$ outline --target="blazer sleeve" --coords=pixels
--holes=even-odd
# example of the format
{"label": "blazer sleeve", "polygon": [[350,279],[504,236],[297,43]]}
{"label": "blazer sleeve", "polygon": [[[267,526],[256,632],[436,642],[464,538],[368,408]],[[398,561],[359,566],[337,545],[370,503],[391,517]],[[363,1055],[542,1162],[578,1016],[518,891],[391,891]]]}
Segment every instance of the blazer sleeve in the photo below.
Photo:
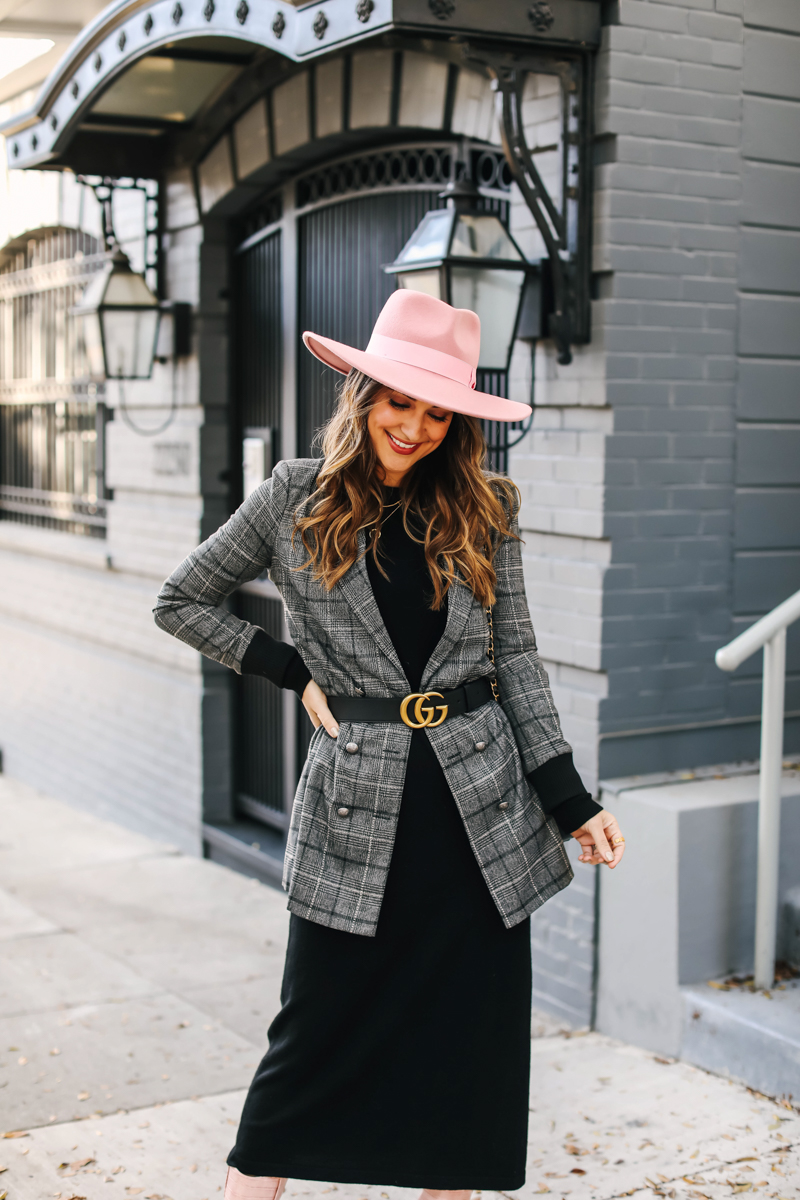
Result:
{"label": "blazer sleeve", "polygon": [[[548,675],[540,660],[526,597],[520,542],[508,536],[493,558],[497,577],[495,606],[492,613],[494,632],[494,651],[501,705],[511,724],[526,774],[532,772],[554,757],[571,753],[572,748],[563,736],[557,711],[551,694]],[[520,534],[516,516],[511,523],[512,532]]]}
{"label": "blazer sleeve", "polygon": [[276,465],[271,477],[254,490],[228,521],[188,556],[164,583],[153,611],[156,624],[205,655],[241,673],[242,659],[258,628],[223,608],[225,600],[240,586],[259,577],[272,564],[276,534],[289,502],[289,465],[285,459]]}

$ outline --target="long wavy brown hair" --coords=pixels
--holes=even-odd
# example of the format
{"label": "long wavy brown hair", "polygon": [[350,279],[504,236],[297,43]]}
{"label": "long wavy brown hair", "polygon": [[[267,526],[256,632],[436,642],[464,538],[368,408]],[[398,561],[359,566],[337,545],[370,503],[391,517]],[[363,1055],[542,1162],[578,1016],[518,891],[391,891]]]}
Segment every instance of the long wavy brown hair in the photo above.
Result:
{"label": "long wavy brown hair", "polygon": [[[402,519],[408,535],[423,546],[434,589],[432,610],[439,610],[450,587],[457,582],[456,569],[483,607],[494,604],[496,577],[493,560],[502,540],[509,536],[519,539],[510,526],[520,507],[520,491],[510,479],[486,469],[487,447],[478,419],[455,413],[440,447],[416,463],[403,478],[400,490]],[[329,592],[358,559],[358,530],[380,528],[383,502],[378,459],[367,425],[370,409],[380,398],[384,386],[358,370],[351,370],[340,385],[335,411],[316,437],[323,455],[315,489],[296,512],[292,540],[298,530],[309,557],[296,571],[313,567],[314,576]],[[379,557],[380,537],[368,537],[368,553],[372,552],[379,570],[386,576]]]}

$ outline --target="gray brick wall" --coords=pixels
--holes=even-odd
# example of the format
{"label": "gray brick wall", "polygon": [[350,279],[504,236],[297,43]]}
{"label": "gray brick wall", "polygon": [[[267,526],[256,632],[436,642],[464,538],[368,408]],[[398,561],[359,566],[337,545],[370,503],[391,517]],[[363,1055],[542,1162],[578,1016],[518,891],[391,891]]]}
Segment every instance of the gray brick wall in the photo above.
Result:
{"label": "gray brick wall", "polygon": [[[798,355],[797,234],[776,226],[788,218],[795,178],[789,141],[798,106],[797,35],[750,26],[781,22],[793,5],[745,8],[731,0],[664,4],[624,0],[612,10],[599,66],[598,132],[614,142],[612,160],[598,168],[598,219],[596,253],[606,352],[606,398],[613,411],[613,432],[606,438],[604,531],[613,546],[604,579],[602,662],[608,673],[608,693],[600,704],[600,776],[675,768],[757,754],[759,706],[754,664],[747,681],[731,680],[714,666],[713,651],[748,622],[800,586],[800,552],[796,529],[798,409],[787,413],[789,359]],[[769,410],[773,376],[784,384],[774,411]],[[764,218],[774,196],[776,216]],[[790,708],[797,685],[790,679]]]}
{"label": "gray brick wall", "polygon": [[[747,662],[732,678],[715,668],[714,650],[800,585],[800,215],[800,17],[794,0],[622,0],[608,5],[597,79],[597,128],[602,153],[596,169],[593,339],[568,368],[555,365],[548,345],[538,347],[535,430],[511,466],[525,493],[526,564],[529,599],[568,736],[574,740],[582,710],[580,763],[588,780],[758,757],[761,659]],[[580,1024],[591,1010],[592,883],[585,872],[532,920],[537,1006]],[[787,708],[800,711],[800,630],[790,634]],[[574,450],[567,431],[579,431],[591,404],[597,438]],[[591,703],[575,706],[580,680],[561,676],[577,668],[596,682]],[[798,748],[798,721],[787,721],[787,750]]]}
{"label": "gray brick wall", "polygon": [[578,850],[577,843],[569,843],[568,852],[576,874],[573,883],[531,916],[533,979],[533,1008],[552,1014],[573,1028],[589,1026],[593,1019],[594,942],[596,877],[593,869],[577,862]]}
{"label": "gray brick wall", "polygon": [[[800,24],[797,6],[787,1],[745,8],[743,83],[741,233],[739,268],[739,365],[736,394],[736,459],[734,533],[733,630],[737,633],[800,586],[800,256],[800,61]],[[736,716],[758,711],[760,700],[760,662],[758,657],[743,665],[730,682],[728,709]],[[786,704],[789,711],[800,711],[800,629],[790,630]]]}

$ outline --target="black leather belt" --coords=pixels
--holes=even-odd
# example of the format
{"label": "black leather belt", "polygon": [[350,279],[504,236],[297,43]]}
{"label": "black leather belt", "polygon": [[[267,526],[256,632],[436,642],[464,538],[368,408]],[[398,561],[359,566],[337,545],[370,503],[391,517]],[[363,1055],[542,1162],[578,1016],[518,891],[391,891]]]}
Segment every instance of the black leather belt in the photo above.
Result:
{"label": "black leather belt", "polygon": [[372,722],[402,722],[412,728],[436,727],[448,717],[460,715],[480,707],[493,698],[491,684],[488,678],[484,677],[451,690],[411,693],[403,698],[379,698],[340,696],[328,696],[327,701],[331,712],[337,721]]}

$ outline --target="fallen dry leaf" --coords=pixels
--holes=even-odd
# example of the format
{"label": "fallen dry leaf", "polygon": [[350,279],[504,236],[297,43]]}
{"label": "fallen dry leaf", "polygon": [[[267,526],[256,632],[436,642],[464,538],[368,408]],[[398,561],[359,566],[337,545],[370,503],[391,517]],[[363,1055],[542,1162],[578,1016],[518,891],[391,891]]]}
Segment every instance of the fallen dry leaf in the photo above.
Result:
{"label": "fallen dry leaf", "polygon": [[196,1173],[198,1169],[198,1167],[196,1163],[190,1166],[189,1169],[191,1173]]}
{"label": "fallen dry leaf", "polygon": [[588,1173],[583,1169],[579,1168],[575,1167],[577,1168],[572,1168],[570,1173],[582,1176]]}
{"label": "fallen dry leaf", "polygon": [[675,1060],[659,1056],[654,1056],[654,1061],[661,1064],[666,1065],[674,1065]]}
{"label": "fallen dry leaf", "polygon": [[8,1131],[3,1133],[3,1137],[7,1139],[27,1137],[30,1136],[28,1131]]}
{"label": "fallen dry leaf", "polygon": [[84,1101],[90,1098],[90,1093],[85,1091],[84,1092],[78,1093],[76,1098],[80,1101]]}
{"label": "fallen dry leaf", "polygon": [[56,1056],[60,1055],[61,1052],[59,1048],[52,1048],[49,1052],[51,1056]]}

